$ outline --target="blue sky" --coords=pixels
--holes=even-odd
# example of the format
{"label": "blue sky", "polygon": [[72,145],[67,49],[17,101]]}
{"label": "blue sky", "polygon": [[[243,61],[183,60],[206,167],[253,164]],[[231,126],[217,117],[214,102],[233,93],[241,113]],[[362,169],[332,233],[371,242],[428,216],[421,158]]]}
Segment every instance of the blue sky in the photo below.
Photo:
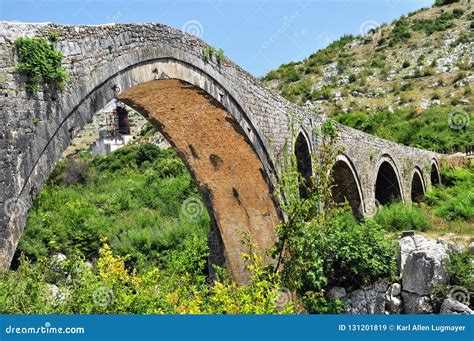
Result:
{"label": "blue sky", "polygon": [[355,34],[367,31],[375,25],[391,21],[402,15],[423,7],[430,7],[435,0],[193,0],[61,0],[0,0],[0,20],[31,22],[55,22],[69,24],[89,24],[145,22],[158,22],[196,34],[216,48],[222,48],[228,57],[256,76],[260,76],[284,63],[301,60],[346,33]]}

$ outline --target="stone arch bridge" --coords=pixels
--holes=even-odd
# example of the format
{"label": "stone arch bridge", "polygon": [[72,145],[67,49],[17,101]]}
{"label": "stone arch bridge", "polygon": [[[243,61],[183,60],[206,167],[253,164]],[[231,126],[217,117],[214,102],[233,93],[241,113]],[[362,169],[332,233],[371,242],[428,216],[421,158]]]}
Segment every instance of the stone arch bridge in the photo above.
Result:
{"label": "stone arch bridge", "polygon": [[[25,225],[28,210],[70,141],[94,115],[115,97],[137,110],[158,128],[176,149],[197,182],[213,223],[209,239],[212,262],[226,265],[237,280],[246,280],[246,275],[240,255],[243,250],[239,231],[245,231],[261,250],[272,246],[275,240],[275,228],[282,216],[274,192],[278,162],[284,154],[286,142],[295,139],[294,148],[300,172],[306,176],[311,175],[313,161],[310,156],[320,142],[317,131],[326,118],[291,103],[267,89],[255,78],[228,60],[203,61],[203,50],[207,45],[193,36],[160,24],[116,24],[97,26],[70,26],[51,24],[25,24],[2,22],[0,26],[0,121],[0,260],[3,268],[8,268]],[[419,199],[434,182],[439,182],[439,154],[396,144],[344,126],[339,126],[339,143],[345,151],[335,159],[334,174],[336,183],[334,194],[337,200],[347,200],[357,215],[368,215],[374,212],[377,202],[383,204],[397,197],[408,203]],[[71,78],[63,92],[40,91],[33,95],[25,92],[25,80],[15,71],[18,60],[14,47],[15,40],[22,36],[48,37],[51,31],[57,31],[59,38],[56,46],[64,55],[63,64]],[[297,137],[292,138],[291,116],[296,117]]]}

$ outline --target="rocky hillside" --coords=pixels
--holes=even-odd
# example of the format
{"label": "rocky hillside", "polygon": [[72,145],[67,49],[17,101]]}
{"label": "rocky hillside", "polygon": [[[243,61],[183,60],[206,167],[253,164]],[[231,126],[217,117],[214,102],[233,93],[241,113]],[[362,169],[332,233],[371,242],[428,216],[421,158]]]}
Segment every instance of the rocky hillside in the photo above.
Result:
{"label": "rocky hillside", "polygon": [[432,8],[420,10],[402,17],[388,25],[383,25],[361,36],[345,36],[322,50],[316,52],[303,61],[286,64],[269,73],[262,79],[267,86],[275,90],[291,101],[314,107],[315,111],[332,114],[361,111],[368,112],[381,109],[391,110],[402,107],[409,107],[423,110],[434,105],[468,106],[467,110],[472,111],[474,71],[474,4],[469,0],[440,0]]}

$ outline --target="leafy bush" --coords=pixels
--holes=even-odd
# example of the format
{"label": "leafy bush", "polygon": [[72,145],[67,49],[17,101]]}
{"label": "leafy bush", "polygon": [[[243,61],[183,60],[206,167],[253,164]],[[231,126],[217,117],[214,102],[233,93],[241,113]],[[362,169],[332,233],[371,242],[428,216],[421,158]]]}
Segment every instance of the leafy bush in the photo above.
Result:
{"label": "leafy bush", "polygon": [[401,42],[406,42],[407,40],[411,38],[410,28],[406,19],[407,18],[400,18],[400,19],[394,22],[394,24],[391,35],[389,43],[389,46],[392,47]]}
{"label": "leafy bush", "polygon": [[385,236],[385,231],[377,224],[372,221],[358,223],[350,211],[332,218],[327,230],[320,230],[314,241],[318,256],[324,260],[323,266],[329,287],[338,285],[359,287],[375,281],[379,279],[394,276],[396,268],[395,263],[396,243]]}
{"label": "leafy bush", "polygon": [[472,264],[473,258],[468,252],[457,251],[450,253],[450,260],[447,269],[451,285],[462,286],[471,291],[474,283],[472,268]]}
{"label": "leafy bush", "polygon": [[297,70],[296,70],[294,66],[292,66],[287,68],[286,68],[284,72],[282,73],[282,77],[287,83],[299,81],[300,77]]}
{"label": "leafy bush", "polygon": [[160,156],[161,151],[159,147],[154,144],[148,143],[144,143],[139,146],[137,151],[136,154],[136,164],[139,165],[143,164],[146,160],[151,162],[153,161]]}
{"label": "leafy bush", "polygon": [[427,215],[416,205],[408,206],[400,202],[396,202],[384,207],[375,215],[374,219],[379,225],[389,231],[395,231],[412,230],[425,231],[431,228],[431,221]]}
{"label": "leafy bush", "polygon": [[55,50],[54,45],[43,38],[37,38],[21,37],[14,42],[19,55],[19,60],[18,71],[22,74],[26,76],[26,89],[31,92],[36,92],[40,83],[43,82],[50,86],[55,85],[62,89],[68,78],[66,70],[60,65],[63,57],[62,53]]}

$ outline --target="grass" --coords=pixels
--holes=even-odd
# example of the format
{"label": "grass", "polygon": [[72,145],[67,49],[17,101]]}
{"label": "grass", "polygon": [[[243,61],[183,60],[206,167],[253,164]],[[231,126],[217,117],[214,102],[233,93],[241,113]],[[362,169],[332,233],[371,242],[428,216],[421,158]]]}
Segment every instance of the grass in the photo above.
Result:
{"label": "grass", "polygon": [[409,206],[406,205],[401,202],[396,202],[382,208],[374,218],[376,222],[390,231],[403,231],[414,230],[423,232],[432,228],[432,223],[427,214],[421,210],[417,205]]}

